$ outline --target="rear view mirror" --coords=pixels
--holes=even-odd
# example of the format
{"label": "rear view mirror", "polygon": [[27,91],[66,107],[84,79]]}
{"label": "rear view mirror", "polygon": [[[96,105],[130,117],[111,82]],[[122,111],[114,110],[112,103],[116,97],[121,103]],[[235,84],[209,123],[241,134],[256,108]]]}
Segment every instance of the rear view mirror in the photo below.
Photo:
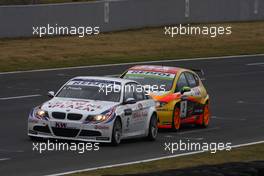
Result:
{"label": "rear view mirror", "polygon": [[124,104],[135,104],[136,102],[137,101],[133,98],[129,98],[125,100]]}
{"label": "rear view mirror", "polygon": [[55,96],[55,92],[53,91],[49,91],[47,95],[49,96],[47,97],[53,98]]}
{"label": "rear view mirror", "polygon": [[182,88],[180,92],[182,94],[184,94],[186,92],[190,92],[191,90],[191,88],[186,86]]}

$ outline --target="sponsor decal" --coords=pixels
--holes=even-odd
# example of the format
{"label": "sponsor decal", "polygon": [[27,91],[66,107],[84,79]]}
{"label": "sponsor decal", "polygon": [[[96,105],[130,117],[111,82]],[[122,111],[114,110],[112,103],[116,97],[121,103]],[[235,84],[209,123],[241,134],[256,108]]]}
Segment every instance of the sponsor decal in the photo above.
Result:
{"label": "sponsor decal", "polygon": [[66,123],[56,122],[55,125],[56,128],[67,128],[67,124]]}
{"label": "sponsor decal", "polygon": [[143,111],[137,111],[134,113],[133,114],[133,118],[136,119],[140,119],[147,116],[148,112],[147,110]]}
{"label": "sponsor decal", "polygon": [[178,70],[173,67],[161,66],[160,66],[142,65],[144,66],[137,66],[132,68],[133,70],[137,70],[152,71],[156,72],[169,73],[174,73]]}
{"label": "sponsor decal", "polygon": [[95,127],[95,129],[104,130],[109,130],[109,126],[101,125],[95,125],[94,129]]}
{"label": "sponsor decal", "polygon": [[163,72],[151,71],[133,70],[129,70],[126,75],[130,75],[145,76],[151,76],[163,78],[170,79],[174,79],[175,75],[176,74],[167,73]]}
{"label": "sponsor decal", "polygon": [[104,80],[100,80],[84,79],[75,79],[71,81],[66,85],[73,85],[88,86],[95,86],[99,87],[103,86],[116,85],[121,85],[121,83],[120,82],[112,81]]}
{"label": "sponsor decal", "polygon": [[48,105],[49,108],[58,108],[67,109],[68,112],[71,109],[86,111],[91,112],[97,110],[95,109],[100,109],[102,108],[101,105],[97,105],[93,104],[89,101],[84,101],[70,100],[72,101],[67,101],[65,102],[61,101],[53,102],[49,102]]}

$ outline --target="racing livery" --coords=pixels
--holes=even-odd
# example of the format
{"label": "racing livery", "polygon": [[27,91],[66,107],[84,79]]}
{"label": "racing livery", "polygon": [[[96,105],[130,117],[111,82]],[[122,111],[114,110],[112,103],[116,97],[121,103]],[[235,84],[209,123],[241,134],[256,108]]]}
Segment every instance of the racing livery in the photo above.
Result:
{"label": "racing livery", "polygon": [[158,120],[155,105],[155,101],[146,95],[141,85],[134,81],[117,78],[91,77],[75,77],[62,86],[56,94],[53,92],[49,92],[50,100],[35,108],[30,112],[28,120],[28,135],[32,138],[50,138],[96,142],[108,142],[116,145],[119,144],[122,139],[136,137],[146,137],[151,140],[155,140],[157,133],[157,122]]}
{"label": "racing livery", "polygon": [[196,72],[203,72],[200,70],[191,70],[182,68],[174,67],[163,66],[147,65],[138,65],[140,66],[135,66],[127,70],[121,77],[127,79],[136,81],[143,85],[149,93],[151,97],[157,101],[157,109],[159,122],[158,123],[158,128],[171,128],[176,130],[180,130],[181,124],[186,123],[196,124],[203,127],[207,127],[209,123],[210,118],[209,103],[209,96],[199,76]]}

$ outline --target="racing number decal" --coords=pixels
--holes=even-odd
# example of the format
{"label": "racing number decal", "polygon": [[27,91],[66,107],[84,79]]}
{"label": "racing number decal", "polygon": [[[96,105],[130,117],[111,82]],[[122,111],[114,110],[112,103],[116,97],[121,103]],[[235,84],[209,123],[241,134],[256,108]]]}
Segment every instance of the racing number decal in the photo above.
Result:
{"label": "racing number decal", "polygon": [[181,101],[180,106],[180,117],[183,118],[187,117],[187,101],[185,100],[183,101]]}
{"label": "racing number decal", "polygon": [[127,130],[129,128],[130,120],[130,118],[127,118],[127,125],[126,123]]}

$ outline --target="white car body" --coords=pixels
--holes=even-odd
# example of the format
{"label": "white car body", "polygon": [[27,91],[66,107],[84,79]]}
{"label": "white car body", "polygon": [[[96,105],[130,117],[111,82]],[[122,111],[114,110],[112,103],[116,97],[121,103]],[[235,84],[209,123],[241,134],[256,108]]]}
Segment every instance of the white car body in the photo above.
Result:
{"label": "white car body", "polygon": [[[122,129],[121,139],[136,137],[141,137],[149,135],[150,120],[154,113],[156,116],[155,101],[147,96],[142,92],[145,96],[141,100],[139,94],[134,93],[135,99],[140,98],[132,104],[128,103],[124,103],[128,93],[125,93],[125,86],[132,84],[135,85],[140,86],[137,82],[118,78],[94,77],[90,77],[77,77],[73,78],[63,85],[53,98],[39,106],[33,109],[28,118],[28,135],[31,137],[50,138],[70,140],[74,140],[94,142],[104,142],[108,143],[112,141],[113,126],[117,118],[121,121]],[[120,97],[118,101],[106,101],[89,99],[89,97],[80,99],[78,98],[68,98],[57,96],[64,90],[77,91],[80,85],[80,90],[86,89],[83,86],[99,86],[102,92],[103,91],[102,87],[106,88],[107,86],[112,87],[120,84]],[[94,121],[94,119],[99,118],[102,113],[107,120],[99,121]],[[46,115],[39,116],[43,111]]]}

